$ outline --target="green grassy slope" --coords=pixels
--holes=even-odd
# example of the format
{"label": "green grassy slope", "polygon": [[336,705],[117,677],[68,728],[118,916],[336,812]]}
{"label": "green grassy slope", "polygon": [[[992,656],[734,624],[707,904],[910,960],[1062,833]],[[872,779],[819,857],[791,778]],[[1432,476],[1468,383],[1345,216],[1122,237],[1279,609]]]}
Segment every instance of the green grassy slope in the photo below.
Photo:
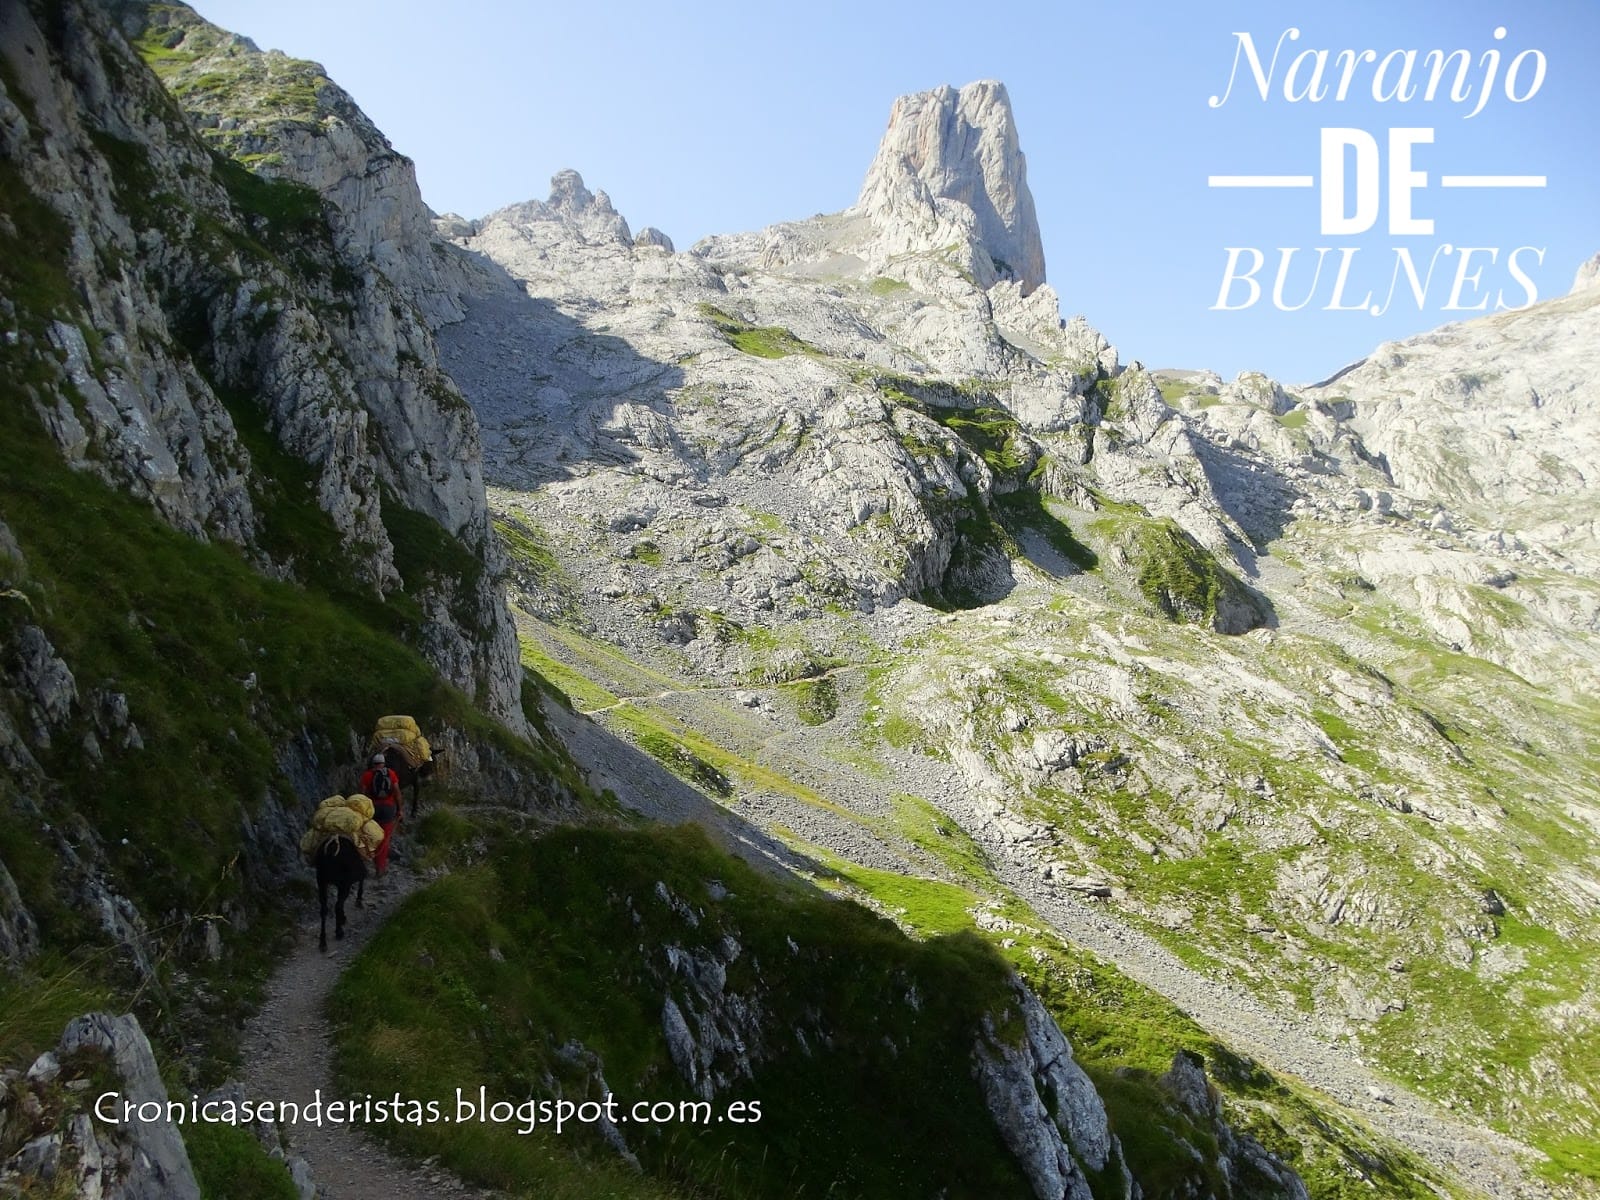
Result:
{"label": "green grassy slope", "polygon": [[[969,934],[916,943],[861,907],[756,874],[710,846],[697,830],[631,833],[562,830],[534,842],[506,839],[482,862],[411,898],[342,980],[331,1007],[342,1026],[340,1072],[351,1089],[450,1097],[464,1081],[487,1086],[490,1096],[593,1095],[597,1085],[574,1041],[600,1058],[606,1083],[624,1101],[693,1099],[670,1058],[662,1029],[666,996],[692,1014],[701,1003],[687,980],[688,956],[730,958],[721,995],[728,1008],[751,1016],[745,1047],[755,1064],[753,1079],[738,1079],[730,1054],[719,1054],[712,1068],[735,1077],[711,1105],[718,1115],[734,1100],[760,1105],[760,1123],[620,1128],[652,1178],[704,1196],[901,1195],[1026,1196],[1030,1192],[985,1111],[969,1059],[985,1013],[993,1013],[1007,1037],[1008,968],[986,944]],[[537,1191],[561,1182],[572,1148],[611,1158],[592,1133],[521,1137],[508,1128],[394,1127],[394,1139],[416,1154],[439,1154],[455,1169],[486,1184]],[[661,1194],[643,1186],[619,1194]]]}

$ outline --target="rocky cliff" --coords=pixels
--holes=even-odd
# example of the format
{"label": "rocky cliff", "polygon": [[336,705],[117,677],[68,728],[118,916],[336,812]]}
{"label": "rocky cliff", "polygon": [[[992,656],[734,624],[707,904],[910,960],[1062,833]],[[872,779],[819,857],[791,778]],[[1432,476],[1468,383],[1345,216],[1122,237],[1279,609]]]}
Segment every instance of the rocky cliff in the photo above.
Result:
{"label": "rocky cliff", "polygon": [[431,235],[431,214],[422,202],[411,161],[397,152],[349,95],[329,79],[318,64],[259,49],[247,39],[212,26],[186,6],[119,0],[111,6],[123,33],[142,50],[204,144],[267,179],[294,181],[314,189],[322,199],[337,257],[357,273],[380,274],[433,325],[460,319],[459,258]]}
{"label": "rocky cliff", "polygon": [[[904,988],[843,1012],[763,974],[801,944],[754,919],[710,937],[723,866],[700,857],[669,887],[610,891],[580,852],[571,892],[599,888],[581,915],[620,924],[561,958],[564,984],[605,960],[650,1003],[607,1057],[712,1096],[797,1072],[832,1038],[860,1052],[828,1061],[929,1071],[991,1116],[972,1158],[1036,1195],[1300,1195],[1415,1194],[1459,1176],[1500,1195],[1534,1194],[1502,1129],[1511,1123],[1570,1170],[1600,1111],[1586,1054],[1600,1007],[1583,966],[1593,949],[1597,794],[1590,775],[1597,622],[1581,405],[1593,290],[1388,348],[1315,390],[1129,365],[1083,318],[1060,319],[1005,90],[987,82],[902,99],[853,208],[676,250],[567,170],[545,200],[430,222],[408,164],[316,65],[260,51],[173,5],[0,7],[0,215],[4,386],[22,401],[0,451],[0,943],[7,995],[100,1002],[57,948],[88,946],[98,986],[138,996],[189,1074],[216,1082],[216,1047],[270,957],[271,907],[305,802],[336,785],[378,703],[430,715],[464,780],[559,802],[580,786],[553,729],[566,728],[593,774],[643,811],[720,812],[829,890],[874,906],[919,940],[867,939],[925,965],[980,954],[986,1003],[943,1041]],[[533,1012],[499,942],[534,929],[534,904],[479,928],[492,900],[470,872],[428,894],[416,961],[456,965],[416,994],[421,1067],[446,1035],[474,1053],[517,1042],[545,1074],[493,1057],[515,1089],[600,1086],[586,1048],[551,1039],[567,1002]],[[124,1155],[29,1110],[28,1163]],[[55,1043],[58,1007],[31,998],[14,1020],[33,1049]],[[551,722],[518,658],[555,679],[574,709]],[[894,1179],[892,1161],[865,1144],[862,1168]],[[446,816],[468,866],[484,846]],[[870,953],[833,963],[879,984]],[[1219,1067],[1215,1091],[1178,1046]],[[1081,945],[1165,994],[1159,1002]],[[1451,1105],[1447,1118],[1394,1080]]]}
{"label": "rocky cliff", "polygon": [[952,243],[969,244],[989,260],[985,276],[1015,280],[1025,296],[1046,281],[1043,247],[1013,113],[1004,84],[983,80],[957,89],[948,86],[899,98],[892,107],[887,130],[865,180],[856,207],[873,224],[879,254],[888,259],[901,254],[932,251]]}
{"label": "rocky cliff", "polygon": [[[523,728],[515,645],[494,580],[500,562],[484,505],[477,423],[436,359],[425,311],[440,308],[426,218],[409,170],[337,89],[322,89],[330,128],[324,138],[317,108],[290,121],[277,113],[277,92],[234,87],[235,76],[254,82],[262,56],[171,6],[62,10],[39,22],[24,4],[6,8],[5,154],[12,196],[12,262],[26,256],[40,264],[8,297],[12,359],[29,378],[32,400],[68,461],[148,500],[168,523],[191,535],[233,542],[273,569],[294,574],[293,553],[274,555],[264,464],[254,467],[241,424],[264,431],[272,445],[313,472],[315,501],[337,529],[340,557],[314,569],[345,572],[380,598],[396,592],[409,571],[422,615],[417,641],[444,675],[513,727]],[[129,52],[125,33],[149,46],[157,63],[205,64],[209,88],[177,88],[179,96],[232,106],[227,132],[242,159],[215,157],[174,109],[173,99]],[[397,555],[393,529],[413,513],[464,544],[483,565],[471,579],[419,576],[424,565]],[[254,174],[241,164],[270,158],[279,174]],[[201,104],[200,121],[223,121]]]}
{"label": "rocky cliff", "polygon": [[1499,313],[1396,343],[1388,343],[1311,393],[1328,405],[1352,404],[1347,425],[1377,457],[1396,491],[1437,504],[1440,526],[1471,525],[1499,535],[1507,551],[1556,565],[1562,558],[1589,574],[1597,563],[1595,479],[1600,478],[1600,430],[1589,398],[1600,362],[1600,299],[1580,274],[1572,294],[1518,311]]}
{"label": "rocky cliff", "polygon": [[[20,402],[6,451],[0,530],[4,836],[0,836],[0,939],[8,996],[35,997],[13,1007],[6,1038],[37,1044],[53,1014],[80,994],[153,996],[142,1009],[164,1047],[191,1049],[178,1073],[190,1086],[213,1082],[229,1023],[260,974],[283,918],[265,900],[284,884],[303,807],[341,782],[379,705],[426,713],[458,786],[522,780],[505,799],[555,794],[574,781],[559,751],[518,749],[514,733],[530,733],[516,648],[500,587],[501,547],[488,525],[476,419],[436,356],[434,326],[462,316],[458,290],[516,305],[527,295],[435,237],[408,164],[316,65],[261,52],[177,6],[122,3],[109,7],[8,4],[0,16],[0,149],[4,155],[5,386]],[[200,1195],[184,1140],[168,1122],[95,1122],[84,1090],[111,1081],[134,1103],[166,1098],[153,1052],[134,1016],[76,1019],[56,1047],[6,1077],[0,1136],[5,1185],[117,1197]],[[1090,1195],[1085,1175],[1120,1163],[1103,1106],[1037,998],[1013,984],[1030,1032],[1020,1051],[1003,1028],[971,1029],[972,1077],[1037,1194]],[[606,198],[571,173],[557,177],[550,203],[518,206],[470,228],[484,246],[544,241],[630,263],[673,260],[671,241],[647,229],[636,239]],[[719,1026],[723,996],[683,993],[703,1035]],[[108,960],[83,977],[54,958],[76,939]],[[1059,1113],[1038,1102],[1038,1087],[1072,1099]],[[814,1037],[855,1036],[843,1014]],[[704,1049],[689,1036],[686,1078]]]}

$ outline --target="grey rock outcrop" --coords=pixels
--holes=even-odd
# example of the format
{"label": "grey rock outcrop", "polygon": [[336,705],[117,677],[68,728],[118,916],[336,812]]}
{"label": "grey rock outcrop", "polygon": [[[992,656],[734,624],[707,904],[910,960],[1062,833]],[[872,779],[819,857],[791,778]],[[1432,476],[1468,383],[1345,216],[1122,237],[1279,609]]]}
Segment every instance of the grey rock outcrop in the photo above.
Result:
{"label": "grey rock outcrop", "polygon": [[358,274],[377,270],[410,299],[433,325],[460,319],[463,313],[447,260],[452,253],[432,236],[431,215],[421,200],[412,160],[397,152],[349,94],[328,78],[322,66],[273,51],[262,52],[251,41],[210,25],[185,5],[152,4],[145,0],[115,0],[122,27],[131,35],[157,36],[171,53],[166,77],[204,141],[231,157],[247,161],[265,178],[292,180],[313,188],[325,201],[338,257]]}
{"label": "grey rock outcrop", "polygon": [[51,746],[51,733],[64,727],[78,704],[78,688],[73,674],[41,628],[28,623],[16,634],[8,667],[13,686],[28,700],[35,744],[41,749]]}
{"label": "grey rock outcrop", "polygon": [[[126,1173],[107,1190],[107,1200],[198,1200],[199,1191],[178,1126],[167,1120],[148,1121],[137,1119],[115,1125],[124,1145],[117,1148],[117,1160],[127,1162]],[[168,1097],[148,1041],[133,1015],[91,1014],[71,1021],[63,1035],[57,1053],[64,1058],[82,1052],[102,1055],[121,1081],[121,1099],[136,1104],[153,1102],[164,1105]]]}
{"label": "grey rock outcrop", "polygon": [[1587,565],[1600,564],[1600,543],[1594,525],[1600,502],[1600,416],[1592,402],[1593,380],[1600,375],[1600,290],[1590,287],[1520,310],[1499,312],[1377,348],[1366,360],[1308,393],[1311,398],[1353,406],[1347,423],[1399,492],[1471,519],[1483,529],[1514,529],[1526,544],[1540,544]]}
{"label": "grey rock outcrop", "polygon": [[[0,1165],[0,1190],[54,1188],[49,1195],[70,1195],[80,1200],[200,1200],[200,1191],[178,1126],[164,1117],[168,1095],[147,1038],[134,1016],[94,1013],[70,1021],[55,1051],[40,1057],[26,1077],[0,1095],[0,1121],[10,1140],[16,1128],[29,1138],[10,1160]],[[109,1078],[112,1086],[90,1098],[91,1110],[101,1105],[115,1117],[99,1126],[89,1112],[81,1112],[57,1128],[39,1097],[46,1088],[89,1087],[91,1080]],[[160,1117],[123,1119],[124,1106],[154,1105]]]}
{"label": "grey rock outcrop", "polygon": [[[990,1026],[974,1050],[974,1070],[995,1125],[1027,1175],[1039,1200],[1090,1200],[1093,1194],[1083,1168],[1098,1173],[1114,1162],[1121,1168],[1124,1196],[1132,1194],[1132,1180],[1121,1160],[1120,1145],[1111,1133],[1104,1105],[1088,1076],[1073,1059],[1072,1050],[1057,1025],[1031,990],[1016,982],[1013,996],[1022,1016],[1023,1036],[1015,1043],[997,1036]],[[1048,1109],[1042,1097],[1052,1098]]]}
{"label": "grey rock outcrop", "polygon": [[[713,608],[739,625],[795,610],[792,602],[874,611],[909,596],[992,601],[1024,582],[991,530],[1004,496],[1047,488],[1069,494],[1082,476],[1176,522],[1225,561],[1249,538],[1225,510],[1190,428],[1144,371],[1122,371],[1115,348],[1080,317],[1064,323],[1049,285],[1005,89],[980,83],[901,100],[859,205],[847,212],[704,241],[687,254],[652,253],[622,235],[626,225],[570,171],[556,176],[549,200],[514,205],[457,228],[460,247],[484,255],[510,279],[484,278],[468,321],[441,332],[447,362],[483,419],[490,471],[502,485],[560,488],[559,538],[594,547],[614,543],[619,561],[586,586],[625,606],[652,606],[661,581],[647,584],[631,546],[641,525],[667,531],[645,551],[688,592],[681,613],[651,612],[648,625],[660,638],[702,653],[701,626],[685,612]],[[999,457],[953,433],[952,414],[981,407],[1015,427]],[[922,219],[956,226],[913,238],[889,211],[922,203]],[[757,509],[778,516],[787,536],[763,537],[739,514]],[[1230,606],[1221,624],[1234,633],[1261,623],[1258,610]],[[988,253],[1029,264],[1026,278],[997,273]],[[621,515],[649,512],[650,518],[618,527]],[[1096,384],[1119,398],[1110,415]]]}
{"label": "grey rock outcrop", "polygon": [[[748,1080],[768,1052],[768,1015],[758,992],[736,990],[727,987],[728,970],[744,954],[743,948],[733,936],[725,934],[716,945],[690,950],[671,942],[663,947],[666,989],[660,1021],[672,1062],[688,1086],[707,1100],[741,1080]],[[661,883],[657,883],[656,896],[679,916],[690,929],[701,923],[697,913]]]}
{"label": "grey rock outcrop", "polygon": [[440,237],[446,239],[455,239],[473,236],[476,232],[476,223],[453,212],[449,212],[433,217],[433,226],[435,233]]}
{"label": "grey rock outcrop", "polygon": [[675,252],[674,245],[670,237],[660,230],[652,226],[645,226],[634,236],[634,245],[639,248],[654,248],[663,250],[670,254]]}
{"label": "grey rock outcrop", "polygon": [[0,964],[19,965],[38,949],[38,929],[36,921],[25,905],[14,880],[4,862],[0,860]]}
{"label": "grey rock outcrop", "polygon": [[1217,393],[1223,403],[1243,404],[1258,408],[1274,416],[1282,415],[1293,407],[1293,401],[1278,382],[1259,372],[1241,372],[1234,380],[1222,386]]}
{"label": "grey rock outcrop", "polygon": [[1309,1200],[1307,1189],[1300,1177],[1248,1135],[1236,1133],[1225,1120],[1219,1095],[1206,1077],[1203,1062],[1197,1055],[1181,1050],[1175,1057],[1173,1065],[1160,1081],[1186,1115],[1195,1122],[1204,1135],[1215,1140],[1219,1151],[1216,1161],[1232,1195],[1291,1200]]}
{"label": "grey rock outcrop", "polygon": [[1025,296],[1046,281],[1041,238],[1009,98],[1003,83],[982,80],[957,89],[947,86],[898,98],[892,107],[888,125],[855,207],[870,220],[887,255],[934,250],[954,240],[975,241],[989,257],[995,277],[1017,280]]}
{"label": "grey rock outcrop", "polygon": [[1576,294],[1600,286],[1600,252],[1581,264],[1576,273],[1570,294]]}
{"label": "grey rock outcrop", "polygon": [[[473,236],[481,235],[496,223],[523,226],[538,222],[555,222],[587,242],[611,242],[628,245],[636,243],[627,222],[615,209],[605,191],[590,192],[577,170],[564,169],[552,176],[550,194],[546,201],[528,201],[498,210],[478,223]],[[651,241],[642,244],[659,244]]]}

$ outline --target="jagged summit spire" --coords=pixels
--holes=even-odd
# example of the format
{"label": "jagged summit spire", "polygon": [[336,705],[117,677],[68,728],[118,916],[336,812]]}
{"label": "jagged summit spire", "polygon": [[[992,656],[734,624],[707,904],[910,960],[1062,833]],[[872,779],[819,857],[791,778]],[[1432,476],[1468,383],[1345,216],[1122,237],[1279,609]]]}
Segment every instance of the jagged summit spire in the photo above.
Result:
{"label": "jagged summit spire", "polygon": [[1582,264],[1577,271],[1570,294],[1596,289],[1600,289],[1600,253],[1597,253]]}
{"label": "jagged summit spire", "polygon": [[1002,82],[985,80],[956,89],[948,86],[900,97],[892,107],[888,126],[856,204],[889,239],[904,242],[904,250],[933,249],[924,236],[949,223],[951,202],[970,210],[973,236],[994,263],[998,274],[1019,280],[1025,293],[1046,282],[1041,238],[1008,94]]}
{"label": "jagged summit spire", "polygon": [[481,227],[496,222],[526,225],[531,223],[552,222],[564,224],[591,241],[633,242],[633,236],[626,221],[615,209],[607,193],[602,190],[589,191],[578,171],[568,168],[559,171],[551,178],[549,198],[545,201],[531,200],[508,206],[490,214],[477,224]]}

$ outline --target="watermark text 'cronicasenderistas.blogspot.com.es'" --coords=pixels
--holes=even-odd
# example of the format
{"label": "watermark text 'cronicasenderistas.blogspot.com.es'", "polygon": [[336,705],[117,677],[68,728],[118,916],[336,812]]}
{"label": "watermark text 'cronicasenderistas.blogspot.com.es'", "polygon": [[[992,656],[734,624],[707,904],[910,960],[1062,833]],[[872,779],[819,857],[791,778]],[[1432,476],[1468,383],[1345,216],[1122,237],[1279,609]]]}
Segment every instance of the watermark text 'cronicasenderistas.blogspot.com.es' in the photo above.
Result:
{"label": "watermark text 'cronicasenderistas.blogspot.com.es'", "polygon": [[360,1096],[325,1099],[319,1088],[309,1101],[219,1098],[138,1102],[112,1090],[98,1095],[93,1106],[94,1116],[112,1125],[173,1123],[178,1125],[280,1123],[287,1125],[424,1125],[477,1123],[509,1126],[523,1136],[545,1128],[559,1134],[568,1126],[757,1124],[762,1120],[761,1100],[736,1100],[719,1107],[708,1101],[666,1100],[627,1102],[610,1093],[601,1100],[539,1099],[492,1099],[484,1086],[476,1089],[456,1089],[453,1099]]}

